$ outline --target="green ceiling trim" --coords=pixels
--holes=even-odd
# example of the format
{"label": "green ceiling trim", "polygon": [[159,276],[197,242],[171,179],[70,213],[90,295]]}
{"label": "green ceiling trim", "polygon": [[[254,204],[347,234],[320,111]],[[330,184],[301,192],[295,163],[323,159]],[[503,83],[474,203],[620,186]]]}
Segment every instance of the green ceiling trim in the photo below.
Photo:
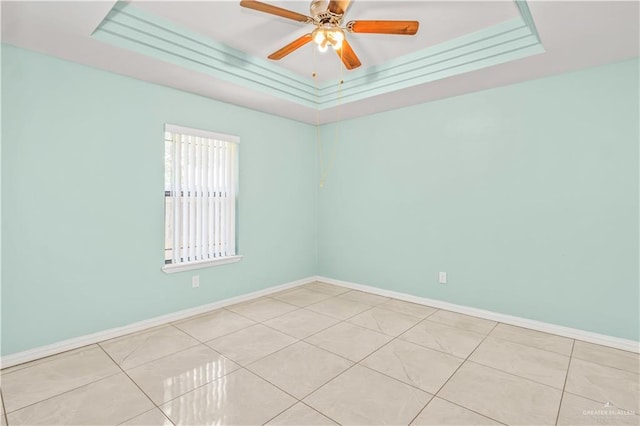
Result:
{"label": "green ceiling trim", "polygon": [[518,18],[451,41],[397,58],[377,67],[375,71],[359,70],[347,76],[340,89],[337,80],[320,89],[318,102],[320,109],[332,107],[341,103],[350,102],[422,84],[544,52],[543,48],[536,35],[531,33],[530,29],[522,19]]}
{"label": "green ceiling trim", "polygon": [[281,97],[291,101],[315,108],[316,104],[314,85],[296,74],[265,59],[257,58],[179,26],[157,16],[141,11],[130,4],[119,1],[101,23],[92,36],[121,48],[137,52],[189,69],[208,74],[226,81]]}
{"label": "green ceiling trim", "polygon": [[243,52],[174,24],[162,18],[142,11],[122,1],[118,2],[95,31],[93,37],[122,48],[143,54],[255,90],[267,93],[302,105],[320,110],[469,72],[545,52],[526,1],[516,0],[516,4],[521,16],[467,35],[396,58],[376,67],[364,68],[345,73],[342,85],[337,80],[328,82],[316,88],[312,78],[301,76],[265,59],[253,57]]}
{"label": "green ceiling trim", "polygon": [[527,3],[525,0],[515,0],[516,5],[523,20],[529,28],[532,33],[536,36],[539,42],[541,42],[535,23]]}

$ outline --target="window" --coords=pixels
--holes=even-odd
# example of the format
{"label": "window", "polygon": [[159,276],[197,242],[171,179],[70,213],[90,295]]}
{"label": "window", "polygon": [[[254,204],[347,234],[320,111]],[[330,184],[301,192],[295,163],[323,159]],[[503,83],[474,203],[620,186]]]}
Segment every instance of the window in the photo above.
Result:
{"label": "window", "polygon": [[165,129],[165,185],[164,189],[165,209],[165,265],[163,270],[168,273],[239,261],[241,257],[236,254],[236,213],[238,137],[166,124]]}

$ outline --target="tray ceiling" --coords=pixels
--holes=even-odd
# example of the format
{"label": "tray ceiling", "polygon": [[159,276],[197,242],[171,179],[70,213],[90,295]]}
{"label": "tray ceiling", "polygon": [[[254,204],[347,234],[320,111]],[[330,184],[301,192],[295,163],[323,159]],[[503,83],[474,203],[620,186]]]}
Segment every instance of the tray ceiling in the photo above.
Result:
{"label": "tray ceiling", "polygon": [[[402,2],[354,0],[345,19],[417,19],[422,24],[416,36],[347,34],[363,65],[355,71],[343,70],[339,59],[333,52],[319,53],[311,43],[279,61],[268,61],[265,56],[310,30],[302,24],[240,7],[236,1],[180,2],[168,1],[154,2],[137,0],[129,2],[2,2],[2,41],[8,43],[110,71],[310,123],[334,121],[553,74],[638,56],[638,2],[499,2],[416,1]],[[308,14],[308,3],[278,1],[271,4]]]}

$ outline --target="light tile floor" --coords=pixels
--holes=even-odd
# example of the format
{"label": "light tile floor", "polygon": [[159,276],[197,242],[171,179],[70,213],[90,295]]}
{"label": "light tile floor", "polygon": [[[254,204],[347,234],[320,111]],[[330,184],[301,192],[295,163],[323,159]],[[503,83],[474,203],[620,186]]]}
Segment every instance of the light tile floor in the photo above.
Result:
{"label": "light tile floor", "polygon": [[640,357],[636,354],[393,299],[322,283],[312,283],[255,300],[3,370],[1,386],[1,425],[74,424],[179,425],[183,424],[358,425],[488,425],[497,424],[530,425],[640,425]]}

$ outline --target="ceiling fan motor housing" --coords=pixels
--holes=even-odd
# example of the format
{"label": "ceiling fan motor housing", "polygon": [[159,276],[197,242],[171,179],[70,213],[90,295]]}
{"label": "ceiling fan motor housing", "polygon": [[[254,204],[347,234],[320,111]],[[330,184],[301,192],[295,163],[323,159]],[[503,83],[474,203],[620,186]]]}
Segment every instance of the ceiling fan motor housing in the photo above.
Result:
{"label": "ceiling fan motor housing", "polygon": [[339,26],[343,15],[341,14],[334,14],[328,10],[328,6],[329,2],[326,0],[313,0],[310,5],[310,13],[314,21],[318,25],[322,25],[329,24],[333,26]]}

